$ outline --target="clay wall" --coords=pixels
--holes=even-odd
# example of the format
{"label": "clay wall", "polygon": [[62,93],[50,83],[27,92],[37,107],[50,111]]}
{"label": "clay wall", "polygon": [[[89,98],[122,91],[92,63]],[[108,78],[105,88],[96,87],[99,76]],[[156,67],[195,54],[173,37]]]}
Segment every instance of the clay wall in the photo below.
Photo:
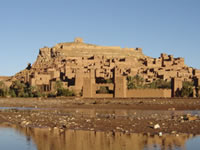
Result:
{"label": "clay wall", "polygon": [[196,76],[200,76],[200,70],[196,69],[194,69],[194,75]]}
{"label": "clay wall", "polygon": [[12,77],[6,76],[0,76],[0,81],[4,81],[10,79]]}
{"label": "clay wall", "polygon": [[163,97],[166,98],[170,98],[171,96],[171,89],[130,89],[132,90],[127,90],[127,97],[141,97],[152,98],[156,97],[154,98],[158,97],[157,98]]}
{"label": "clay wall", "polygon": [[162,63],[163,67],[168,67],[172,65],[174,63],[171,61],[163,61],[163,65]]}
{"label": "clay wall", "polygon": [[113,98],[113,94],[94,94],[93,98]]}
{"label": "clay wall", "polygon": [[194,83],[195,86],[198,87],[200,86],[200,78],[195,78]]}
{"label": "clay wall", "polygon": [[12,84],[12,82],[10,81],[4,81],[4,83],[6,87],[10,87]]}
{"label": "clay wall", "polygon": [[172,97],[176,97],[175,96],[180,94],[180,90],[182,89],[182,79],[180,78],[173,78],[171,79],[172,89]]}
{"label": "clay wall", "polygon": [[169,60],[169,55],[165,54],[166,53],[161,53],[161,58],[164,62],[164,60]]}
{"label": "clay wall", "polygon": [[95,86],[95,82],[94,84],[93,82],[90,78],[86,77],[83,79],[83,97],[87,98],[91,98],[95,96],[94,95],[96,94]]}
{"label": "clay wall", "polygon": [[127,87],[126,82],[127,84],[126,77],[122,76],[116,76],[115,79],[115,84],[114,93],[114,97],[119,98],[121,98],[126,97],[127,91]]}
{"label": "clay wall", "polygon": [[45,85],[43,84],[48,85],[49,85],[50,77],[50,75],[46,74],[36,74],[35,77],[31,78],[30,81],[31,79],[31,84],[32,86],[39,85]]}

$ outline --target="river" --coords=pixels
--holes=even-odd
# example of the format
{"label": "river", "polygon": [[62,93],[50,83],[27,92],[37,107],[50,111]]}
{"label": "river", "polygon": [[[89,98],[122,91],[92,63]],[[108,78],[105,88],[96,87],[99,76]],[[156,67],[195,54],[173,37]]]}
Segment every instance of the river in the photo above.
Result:
{"label": "river", "polygon": [[5,150],[199,150],[200,144],[200,136],[196,136],[185,134],[175,135],[177,134],[168,134],[160,136],[156,135],[152,136],[143,134],[137,134],[133,133],[129,134],[125,134],[117,132],[97,132],[93,131],[71,130],[60,130],[56,128],[55,129],[45,128],[24,128],[16,126],[6,125],[0,126],[0,149]]}

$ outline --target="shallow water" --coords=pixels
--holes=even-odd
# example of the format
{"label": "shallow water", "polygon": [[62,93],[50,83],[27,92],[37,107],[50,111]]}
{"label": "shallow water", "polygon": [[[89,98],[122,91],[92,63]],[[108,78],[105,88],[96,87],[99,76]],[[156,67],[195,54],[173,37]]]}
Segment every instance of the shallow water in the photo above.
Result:
{"label": "shallow water", "polygon": [[14,129],[10,128],[0,128],[0,149],[3,150],[37,150],[36,145],[32,143],[31,139],[27,136],[22,134],[18,131]]}
{"label": "shallow water", "polygon": [[0,149],[5,150],[66,150],[161,150],[159,149],[166,150],[199,150],[200,140],[200,136],[195,136],[184,134],[178,136],[172,135],[164,135],[160,137],[156,135],[154,136],[149,136],[142,134],[127,134],[107,132],[83,131],[79,130],[73,131],[75,130],[70,130],[62,131],[58,129],[54,129],[28,128],[24,128],[14,126],[10,127],[0,127]]}

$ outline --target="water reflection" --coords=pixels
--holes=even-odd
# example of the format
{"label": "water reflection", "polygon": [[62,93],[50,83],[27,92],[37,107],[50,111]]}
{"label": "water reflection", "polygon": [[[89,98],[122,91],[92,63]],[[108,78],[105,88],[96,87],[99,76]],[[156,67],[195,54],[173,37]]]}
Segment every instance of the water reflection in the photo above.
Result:
{"label": "water reflection", "polygon": [[0,128],[0,149],[3,150],[16,150],[14,149],[19,150],[36,150],[36,147],[29,138],[22,134],[18,131],[11,128],[9,128],[3,127],[5,128]]}
{"label": "water reflection", "polygon": [[[5,135],[0,137],[0,145],[1,149],[5,149],[9,150],[10,149],[4,146],[8,145],[9,147],[11,142],[11,149],[15,149],[26,150],[26,149],[33,150],[37,149],[38,150],[151,150],[155,149],[170,150],[179,150],[192,149],[196,144],[198,147],[198,143],[200,140],[199,136],[195,142],[191,135],[182,134],[178,136],[172,135],[164,135],[160,137],[156,135],[154,136],[149,136],[142,134],[127,134],[107,132],[84,131],[76,130],[77,131],[70,130],[62,131],[64,130],[54,129],[28,128],[24,128],[13,126],[11,127],[16,129],[14,130],[6,128],[0,128],[0,135]],[[19,145],[24,142],[25,146],[17,147]],[[30,139],[34,142],[37,148],[33,145]],[[26,138],[22,136],[20,136],[25,134]]]}

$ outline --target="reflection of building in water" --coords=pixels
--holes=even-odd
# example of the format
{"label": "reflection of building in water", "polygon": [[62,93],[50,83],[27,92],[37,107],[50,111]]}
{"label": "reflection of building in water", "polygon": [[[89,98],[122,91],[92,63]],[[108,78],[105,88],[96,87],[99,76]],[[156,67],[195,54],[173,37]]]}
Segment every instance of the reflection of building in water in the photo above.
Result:
{"label": "reflection of building in water", "polygon": [[33,129],[34,128],[26,128],[14,127],[28,137],[31,137],[33,141],[36,145],[38,150],[141,150],[146,148],[148,149],[156,145],[161,149],[165,150],[166,149],[173,149],[179,147],[180,149],[184,149],[185,142],[191,137],[185,134],[177,136],[171,135],[164,135],[161,137],[157,136],[148,136],[141,134],[130,134],[130,135],[119,133],[111,134],[111,132],[102,132],[86,131],[82,131],[76,130],[78,131],[69,130],[61,132],[59,129],[53,129],[53,130],[37,128]]}

